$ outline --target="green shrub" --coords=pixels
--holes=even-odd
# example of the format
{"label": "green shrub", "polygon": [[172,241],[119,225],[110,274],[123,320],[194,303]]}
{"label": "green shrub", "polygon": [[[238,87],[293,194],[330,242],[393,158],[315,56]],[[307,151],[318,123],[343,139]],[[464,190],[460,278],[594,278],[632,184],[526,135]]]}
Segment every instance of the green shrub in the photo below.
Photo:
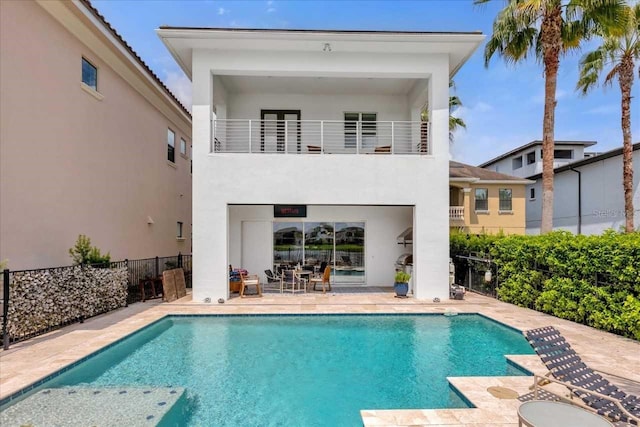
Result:
{"label": "green shrub", "polygon": [[104,254],[104,256],[96,246],[92,247],[90,238],[82,234],[79,235],[75,245],[69,249],[69,253],[75,264],[102,264],[110,262],[110,253]]}
{"label": "green shrub", "polygon": [[497,291],[498,299],[524,307],[532,307],[543,312],[636,339],[640,338],[640,233],[620,233],[610,230],[601,235],[583,236],[560,231],[538,236],[468,235],[456,233],[451,234],[450,252],[458,271],[464,272],[469,263],[454,256],[476,252],[491,259],[497,266],[499,281]]}

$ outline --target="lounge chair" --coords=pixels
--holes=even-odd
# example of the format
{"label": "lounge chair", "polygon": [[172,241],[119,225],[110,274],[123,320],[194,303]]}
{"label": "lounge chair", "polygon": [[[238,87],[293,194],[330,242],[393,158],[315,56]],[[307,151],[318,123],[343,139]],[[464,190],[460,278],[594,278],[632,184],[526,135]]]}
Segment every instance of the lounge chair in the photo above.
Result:
{"label": "lounge chair", "polygon": [[549,371],[545,376],[534,375],[534,397],[537,398],[539,389],[546,381],[560,384],[568,388],[571,392],[569,400],[560,395],[559,397],[570,402],[574,395],[580,398],[585,404],[593,409],[599,414],[615,421],[621,421],[640,426],[640,398],[626,393],[586,365],[556,328],[550,326],[524,332],[526,337]]}

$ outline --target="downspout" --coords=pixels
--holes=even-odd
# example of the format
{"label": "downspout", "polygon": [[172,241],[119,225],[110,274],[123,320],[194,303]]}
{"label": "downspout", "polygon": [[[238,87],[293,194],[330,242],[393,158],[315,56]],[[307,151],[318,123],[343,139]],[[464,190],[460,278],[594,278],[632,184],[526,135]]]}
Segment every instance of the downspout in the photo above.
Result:
{"label": "downspout", "polygon": [[578,215],[577,230],[577,234],[580,235],[581,234],[582,218],[582,213],[581,182],[581,173],[579,170],[575,170],[572,166],[570,170],[578,174]]}

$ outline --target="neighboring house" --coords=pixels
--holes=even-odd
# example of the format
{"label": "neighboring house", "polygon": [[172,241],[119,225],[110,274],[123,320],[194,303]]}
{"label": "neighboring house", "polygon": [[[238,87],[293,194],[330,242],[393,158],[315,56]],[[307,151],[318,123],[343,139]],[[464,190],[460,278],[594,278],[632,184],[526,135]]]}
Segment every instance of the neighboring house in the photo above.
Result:
{"label": "neighboring house", "polygon": [[0,1],[0,259],[8,259],[11,270],[72,264],[68,251],[80,234],[88,235],[96,246],[116,259],[174,255],[191,252],[191,181],[190,172],[191,118],[189,113],[96,10],[84,1]]}
{"label": "neighboring house", "polygon": [[473,234],[486,233],[493,234],[501,232],[507,234],[525,234],[525,185],[535,183],[532,181],[456,162],[451,160],[449,164],[450,229]]}
{"label": "neighboring house", "polygon": [[[525,178],[542,172],[542,141],[536,140],[517,148],[479,165],[479,167],[501,173],[514,176]],[[596,155],[596,153],[585,152],[585,148],[595,145],[597,141],[555,141],[554,158],[554,168],[555,168]]]}
{"label": "neighboring house", "polygon": [[[161,27],[157,33],[193,83],[194,192],[193,196],[194,250],[193,293],[195,301],[212,301],[228,297],[227,273],[229,263],[259,274],[277,264],[284,267],[294,262],[327,261],[334,266],[334,279],[339,282],[346,277],[362,285],[392,285],[395,260],[404,252],[413,251],[413,294],[419,298],[448,298],[448,157],[449,80],[485,38],[481,33],[440,33],[353,31],[270,30]],[[277,231],[287,229],[287,236],[302,236],[319,226],[341,238],[316,249],[306,245],[274,249],[274,244],[286,237]],[[414,244],[406,248],[396,243],[397,235],[412,226]],[[421,113],[428,104],[430,125],[421,122]]]}
{"label": "neighboring house", "polygon": [[[622,147],[560,167],[554,170],[554,200],[553,223],[554,229],[570,231],[577,234],[600,234],[605,230],[611,228],[617,231],[624,227],[625,222],[623,182]],[[536,174],[528,178],[536,182],[527,186],[527,234],[538,234],[540,230],[542,198],[542,174]],[[633,195],[635,228],[640,227],[640,143],[634,143],[633,148]]]}

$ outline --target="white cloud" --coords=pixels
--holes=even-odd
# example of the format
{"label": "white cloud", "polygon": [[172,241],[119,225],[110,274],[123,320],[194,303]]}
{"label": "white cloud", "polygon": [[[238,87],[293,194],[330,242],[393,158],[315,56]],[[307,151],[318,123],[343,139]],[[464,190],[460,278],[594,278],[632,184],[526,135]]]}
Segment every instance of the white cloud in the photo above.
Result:
{"label": "white cloud", "polygon": [[227,10],[222,7],[219,7],[218,10],[218,15],[223,15],[228,12]]}
{"label": "white cloud", "polygon": [[165,70],[165,84],[180,102],[190,111],[192,106],[192,90],[191,81],[180,71],[177,72]]}
{"label": "white cloud", "polygon": [[267,6],[269,6],[273,5],[274,1],[273,0],[269,0],[268,2],[267,0]]}
{"label": "white cloud", "polygon": [[276,8],[271,7],[267,9],[267,13],[272,13],[276,11]]}
{"label": "white cloud", "polygon": [[231,27],[238,27],[238,22],[235,20],[231,20],[233,21],[230,21],[228,25]]}

